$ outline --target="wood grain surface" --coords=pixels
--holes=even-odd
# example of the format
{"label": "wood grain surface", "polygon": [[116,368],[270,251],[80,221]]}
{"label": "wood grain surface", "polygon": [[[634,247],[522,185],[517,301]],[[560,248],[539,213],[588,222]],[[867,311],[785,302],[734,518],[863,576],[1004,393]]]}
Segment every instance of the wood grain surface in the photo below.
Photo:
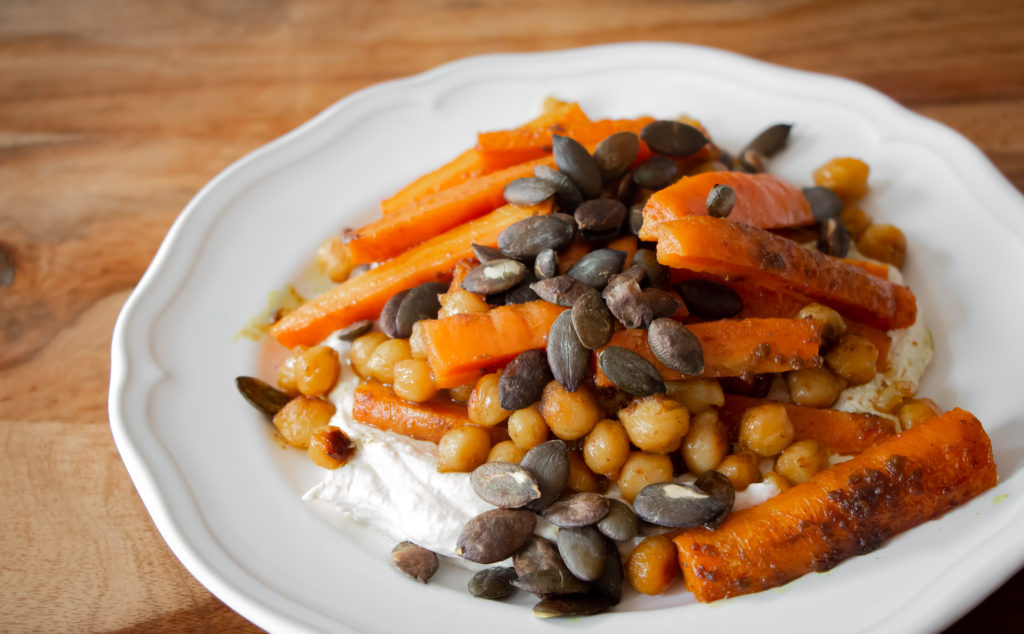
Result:
{"label": "wood grain surface", "polygon": [[[111,442],[106,411],[111,331],[117,314],[175,217],[199,188],[229,163],[305,121],[341,97],[377,82],[422,71],[440,63],[478,53],[553,49],[617,41],[660,40],[707,44],[793,67],[842,75],[871,85],[912,109],[956,128],[980,147],[1019,190],[1024,187],[1024,3],[1017,1],[880,0],[871,2],[584,0],[514,2],[509,0],[339,1],[235,0],[123,1],[0,0],[0,244],[16,270],[12,285],[0,286],[0,554],[0,631],[249,631],[257,629],[223,605],[189,575],[158,536]],[[953,631],[1006,631],[1021,622],[1024,575],[1020,574],[956,625]]]}

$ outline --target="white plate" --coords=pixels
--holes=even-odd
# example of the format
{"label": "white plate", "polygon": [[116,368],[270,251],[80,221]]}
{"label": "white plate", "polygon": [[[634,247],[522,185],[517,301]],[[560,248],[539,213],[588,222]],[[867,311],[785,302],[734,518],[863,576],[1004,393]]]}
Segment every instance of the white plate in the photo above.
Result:
{"label": "white plate", "polygon": [[[850,81],[781,68],[728,53],[687,45],[642,43],[546,53],[477,57],[361,91],[228,168],[202,190],[179,217],[119,318],[114,336],[109,408],[113,434],[132,479],[163,537],[194,576],[228,605],[263,628],[276,631],[398,631],[443,629],[448,632],[551,631],[552,627],[601,632],[684,623],[691,632],[710,625],[723,632],[776,625],[794,631],[933,631],[964,613],[1024,563],[1024,427],[1018,364],[1024,355],[1019,315],[1024,314],[1024,204],[1021,197],[973,145],[947,128],[909,112],[877,92]],[[667,597],[631,601],[612,614],[553,623],[535,621],[527,607],[472,599],[464,590],[465,574],[449,566],[427,587],[402,579],[387,563],[388,544],[351,526],[329,526],[298,499],[319,474],[301,452],[283,450],[232,386],[236,374],[271,374],[260,346],[232,337],[265,303],[268,292],[299,276],[324,237],[374,217],[379,199],[473,143],[476,131],[513,126],[534,116],[547,95],[576,100],[594,117],[695,115],[719,143],[735,150],[769,123],[796,122],[790,145],[771,167],[799,184],[810,184],[811,169],[837,154],[861,157],[870,164],[872,193],[863,205],[878,221],[896,223],[910,239],[906,276],[934,333],[936,358],[921,391],[944,407],[963,406],[981,418],[993,440],[1002,483],[966,505],[826,574],[810,574],[782,588],[703,607],[678,588]]]}

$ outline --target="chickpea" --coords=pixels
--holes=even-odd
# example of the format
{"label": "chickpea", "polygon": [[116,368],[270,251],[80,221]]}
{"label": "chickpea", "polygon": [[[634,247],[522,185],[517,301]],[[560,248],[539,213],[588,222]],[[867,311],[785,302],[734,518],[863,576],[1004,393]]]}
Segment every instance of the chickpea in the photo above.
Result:
{"label": "chickpea", "polygon": [[394,382],[394,367],[396,363],[402,360],[411,358],[411,350],[407,339],[390,339],[381,343],[370,356],[367,365],[371,376],[382,383],[389,384]]}
{"label": "chickpea", "polygon": [[793,443],[780,454],[776,462],[775,470],[787,480],[794,485],[806,482],[819,472],[829,467],[829,456],[827,450],[815,440],[806,439]]}
{"label": "chickpea", "polygon": [[672,459],[664,454],[654,454],[635,451],[629,454],[618,475],[617,484],[621,495],[624,500],[631,503],[641,489],[650,484],[671,481],[673,474]]}
{"label": "chickpea", "polygon": [[316,254],[316,262],[321,271],[327,275],[334,282],[338,283],[346,280],[354,266],[347,246],[336,236],[325,241],[319,248]]}
{"label": "chickpea", "polygon": [[639,592],[650,595],[655,595],[664,592],[680,574],[677,548],[671,539],[663,534],[646,537],[633,551],[626,562],[625,571],[631,585]]}
{"label": "chickpea", "polygon": [[667,396],[682,404],[692,415],[713,407],[721,407],[724,403],[724,394],[720,384],[716,379],[696,379],[683,381],[666,381]]}
{"label": "chickpea", "polygon": [[761,480],[761,473],[759,467],[761,459],[758,455],[748,451],[741,452],[727,456],[714,470],[719,472],[728,477],[736,491],[744,490],[751,484]]}
{"label": "chickpea", "polygon": [[725,426],[719,419],[716,412],[708,410],[698,414],[692,418],[690,428],[684,440],[681,451],[686,466],[694,475],[700,475],[718,465],[728,455],[730,448],[728,434]]}
{"label": "chickpea", "polygon": [[449,388],[449,394],[452,400],[463,404],[467,403],[475,387],[476,382],[475,380],[459,386]]}
{"label": "chickpea", "polygon": [[532,405],[526,408],[517,410],[510,415],[507,425],[509,436],[515,444],[525,451],[547,440],[549,432],[548,426],[536,405]]}
{"label": "chickpea", "polygon": [[840,337],[835,346],[824,355],[827,366],[839,376],[851,384],[856,385],[865,383],[873,379],[877,371],[878,349],[872,342],[863,336],[851,333],[846,333]]}
{"label": "chickpea", "polygon": [[438,444],[438,472],[469,472],[487,461],[491,447],[490,436],[486,429],[474,426],[464,426],[449,430],[442,437]]}
{"label": "chickpea", "polygon": [[575,392],[568,392],[556,381],[551,381],[544,388],[539,406],[541,414],[554,435],[563,440],[574,440],[585,436],[602,417],[602,413],[592,393],[586,386],[582,386]]}
{"label": "chickpea", "polygon": [[829,407],[836,399],[839,393],[846,385],[845,381],[826,368],[811,367],[793,371],[786,374],[786,380],[791,401],[796,404],[810,407],[823,408]]}
{"label": "chickpea", "polygon": [[905,400],[905,396],[899,385],[885,385],[872,399],[872,404],[878,411],[891,414],[897,412]]}
{"label": "chickpea", "polygon": [[835,342],[839,336],[846,332],[847,326],[841,315],[833,309],[818,303],[812,303],[802,308],[797,315],[797,319],[809,319],[813,321],[817,324],[823,340],[827,345]]}
{"label": "chickpea", "polygon": [[319,466],[326,469],[335,469],[347,463],[355,451],[355,445],[343,431],[337,427],[328,425],[317,429],[311,435],[308,449],[308,453],[312,461]]}
{"label": "chickpea", "polygon": [[337,381],[341,371],[340,364],[336,351],[328,346],[319,345],[308,348],[298,355],[294,363],[294,374],[297,388],[304,396],[322,396],[328,393],[333,388]]}
{"label": "chickpea", "polygon": [[869,166],[861,160],[854,158],[841,157],[832,159],[814,171],[813,176],[816,184],[831,189],[845,202],[853,201],[862,197],[868,190]]}
{"label": "chickpea", "polygon": [[429,365],[421,359],[410,358],[399,361],[394,365],[393,390],[400,398],[417,403],[427,401],[437,394],[438,390],[430,371]]}
{"label": "chickpea", "polygon": [[857,240],[857,248],[864,256],[890,264],[898,268],[902,268],[905,262],[907,245],[905,236],[901,230],[894,226],[886,224],[870,225]]}
{"label": "chickpea", "polygon": [[440,307],[438,314],[439,318],[460,314],[480,313],[487,312],[490,308],[486,301],[476,294],[460,289],[454,289],[443,294],[439,295]]}
{"label": "chickpea", "polygon": [[485,462],[508,462],[518,464],[522,459],[526,452],[509,439],[498,443],[492,446]]}
{"label": "chickpea", "polygon": [[625,428],[631,442],[641,450],[654,453],[668,453],[678,449],[689,428],[690,420],[689,411],[679,403],[662,394],[656,394],[635,400],[617,414]]}
{"label": "chickpea", "polygon": [[774,471],[770,471],[764,474],[763,481],[773,483],[780,492],[792,487],[788,480]]}
{"label": "chickpea", "polygon": [[273,418],[273,423],[289,445],[302,449],[308,449],[311,437],[315,429],[326,426],[335,412],[335,406],[326,400],[299,395],[288,402]]}
{"label": "chickpea", "polygon": [[569,491],[574,493],[581,492],[600,492],[602,489],[601,483],[596,475],[587,465],[581,453],[576,451],[569,451],[569,457],[570,469],[566,487]]}
{"label": "chickpea", "polygon": [[625,427],[618,421],[606,419],[597,423],[593,429],[586,437],[583,448],[583,458],[589,468],[596,473],[610,477],[615,477],[630,454],[630,442]]}
{"label": "chickpea", "polygon": [[851,235],[854,240],[859,239],[866,229],[872,225],[872,218],[862,210],[859,206],[847,206],[842,209],[839,218]]}
{"label": "chickpea", "polygon": [[478,425],[490,427],[506,420],[512,412],[500,407],[498,385],[501,373],[490,373],[479,378],[471,394],[467,405],[468,409],[468,415],[471,421]]}
{"label": "chickpea", "polygon": [[418,321],[413,324],[411,335],[409,339],[410,351],[411,356],[416,359],[427,359],[429,355],[429,349],[428,340],[423,325],[423,321]]}
{"label": "chickpea", "polygon": [[739,432],[739,442],[740,446],[753,452],[762,457],[768,457],[775,456],[792,443],[794,436],[794,429],[784,405],[776,403],[770,403],[750,408],[744,412],[741,420]]}
{"label": "chickpea", "polygon": [[900,424],[903,430],[909,429],[931,418],[940,414],[941,410],[933,400],[925,398],[910,400],[901,406],[898,413]]}
{"label": "chickpea", "polygon": [[354,340],[351,345],[349,351],[349,360],[352,368],[358,375],[364,378],[369,378],[371,375],[369,367],[369,361],[371,356],[378,346],[389,339],[384,333],[378,332],[370,332]]}
{"label": "chickpea", "polygon": [[301,345],[292,349],[288,355],[277,368],[277,382],[278,388],[290,396],[295,396],[299,394],[296,375],[296,363],[301,353],[306,350],[306,346]]}

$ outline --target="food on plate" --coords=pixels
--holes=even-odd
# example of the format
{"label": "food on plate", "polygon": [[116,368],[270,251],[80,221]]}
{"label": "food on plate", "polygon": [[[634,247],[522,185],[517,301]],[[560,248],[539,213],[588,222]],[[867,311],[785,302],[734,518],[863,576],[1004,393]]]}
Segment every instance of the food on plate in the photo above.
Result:
{"label": "food on plate", "polygon": [[869,165],[855,158],[833,158],[813,173],[814,185],[803,187],[768,172],[771,158],[785,147],[792,125],[773,124],[733,156],[710,140],[709,132],[695,119],[590,119],[576,103],[548,100],[540,116],[518,128],[479,133],[475,146],[381,202],[382,218],[327,241],[316,256],[337,287],[277,317],[268,332],[289,351],[278,367],[276,388],[251,377],[238,378],[243,395],[272,420],[286,443],[304,449],[327,474],[305,497],[394,538],[393,565],[424,583],[438,570],[437,553],[484,565],[468,583],[472,595],[497,601],[519,590],[537,595],[537,617],[595,614],[616,606],[627,584],[643,594],[661,594],[681,578],[697,600],[706,602],[769,588],[878,548],[888,537],[946,512],[997,483],[989,440],[977,419],[963,410],[943,411],[916,391],[933,346],[914,295],[898,274],[908,247],[899,228],[875,224],[858,203],[868,191]]}

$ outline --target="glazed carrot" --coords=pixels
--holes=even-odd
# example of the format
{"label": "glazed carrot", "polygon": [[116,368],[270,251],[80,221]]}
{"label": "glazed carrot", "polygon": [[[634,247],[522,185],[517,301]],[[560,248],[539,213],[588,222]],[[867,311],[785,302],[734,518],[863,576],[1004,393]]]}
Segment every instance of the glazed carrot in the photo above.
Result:
{"label": "glazed carrot", "polygon": [[455,264],[461,259],[473,256],[471,243],[496,246],[498,234],[506,227],[526,217],[550,213],[551,203],[532,207],[504,206],[483,217],[449,230],[354,278],[344,282],[283,317],[271,329],[271,334],[283,345],[290,348],[300,344],[314,345],[335,330],[360,320],[376,318],[388,299],[396,293],[424,282],[448,279]]}
{"label": "glazed carrot", "polygon": [[428,355],[427,359],[438,387],[447,388],[464,384],[467,376],[484,368],[499,367],[526,350],[542,348],[546,345],[548,331],[557,317],[565,309],[542,300],[496,307],[487,312],[455,315],[440,319],[423,321],[421,328]]}
{"label": "glazed carrot", "polygon": [[[367,381],[354,389],[353,419],[357,422],[417,439],[437,443],[448,430],[473,424],[469,419],[466,407],[454,403],[447,399],[438,397],[422,403],[414,403],[398,397],[391,388],[374,381]],[[498,428],[489,428],[494,443],[508,438],[505,430]]]}
{"label": "glazed carrot", "polygon": [[[856,454],[891,437],[896,433],[892,422],[879,416],[808,407],[785,403],[786,411],[794,427],[796,441],[808,439],[817,441],[834,452],[845,455]],[[733,442],[737,439],[742,416],[747,409],[772,402],[768,400],[726,393],[724,405],[718,409],[718,417],[725,425]]]}
{"label": "glazed carrot", "polygon": [[700,528],[687,530],[675,538],[686,584],[699,601],[707,602],[782,585],[811,571],[827,571],[845,559],[876,550],[887,538],[941,515],[998,483],[990,441],[976,418],[966,411],[956,409],[931,419],[814,476],[810,481],[786,490],[762,504],[734,513],[715,531]]}
{"label": "glazed carrot", "polygon": [[566,274],[570,268],[591,250],[591,245],[576,233],[571,242],[560,251],[558,255],[558,270],[559,274]]}
{"label": "glazed carrot", "polygon": [[802,294],[786,289],[768,288],[744,279],[729,280],[684,269],[670,269],[672,285],[688,279],[707,279],[724,284],[736,292],[742,301],[743,309],[735,317],[740,319],[781,317],[786,318],[795,317],[801,309],[815,301]]}
{"label": "glazed carrot", "polygon": [[849,259],[844,258],[843,261],[851,265],[856,266],[877,277],[887,280],[889,279],[889,269],[887,265],[873,261]]}
{"label": "glazed carrot", "polygon": [[[821,338],[816,325],[808,320],[786,319],[747,319],[743,320],[724,320],[691,324],[686,327],[701,341],[705,362],[704,377],[726,377],[784,371],[821,365],[821,360],[818,354]],[[683,375],[667,367],[657,360],[647,343],[647,331],[641,328],[615,331],[608,345],[627,348],[651,361],[665,380],[681,380]],[[600,387],[610,387],[611,382],[598,367],[594,383]]]}
{"label": "glazed carrot", "polygon": [[604,245],[605,248],[622,251],[626,254],[623,268],[629,268],[632,264],[633,258],[638,248],[638,241],[636,236],[623,236],[611,241]]}
{"label": "glazed carrot", "polygon": [[640,233],[641,240],[657,240],[658,224],[690,215],[707,215],[706,203],[709,192],[716,184],[729,185],[736,192],[736,203],[728,217],[731,221],[766,228],[774,228],[814,224],[809,204],[800,189],[786,181],[770,174],[748,174],[740,172],[708,172],[682,178],[674,184],[652,194],[644,208],[644,221]]}
{"label": "glazed carrot", "polygon": [[708,216],[688,216],[659,224],[657,252],[659,262],[668,266],[713,274],[722,277],[741,276],[770,288],[782,288],[797,291],[834,308],[849,318],[886,330],[910,326],[916,318],[916,300],[909,288],[881,279],[843,261],[802,247],[798,244],[755,227]]}

